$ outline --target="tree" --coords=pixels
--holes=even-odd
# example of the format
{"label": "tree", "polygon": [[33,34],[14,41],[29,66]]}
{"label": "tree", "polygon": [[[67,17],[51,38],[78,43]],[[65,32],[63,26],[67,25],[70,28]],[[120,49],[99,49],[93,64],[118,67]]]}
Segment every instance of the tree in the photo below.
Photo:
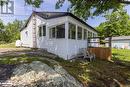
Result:
{"label": "tree", "polygon": [[11,23],[8,23],[6,27],[5,26],[6,30],[5,33],[6,31],[6,38],[8,38],[4,41],[9,42],[13,42],[19,39],[20,39],[20,30],[23,24],[22,21],[16,20]]}
{"label": "tree", "polygon": [[[89,17],[92,16],[97,16],[102,14],[105,13],[110,10],[114,11],[119,8],[122,3],[125,4],[130,4],[130,1],[128,0],[68,0],[71,4],[69,8],[68,7],[68,11],[72,12],[73,13],[77,16],[85,20]],[[25,0],[26,3],[35,7],[40,7],[41,3],[43,3],[43,0]],[[56,9],[57,9],[63,6],[63,5],[65,1],[66,0],[58,0],[56,4]]]}
{"label": "tree", "polygon": [[4,36],[3,31],[4,33],[4,25],[1,19],[0,22],[0,41],[2,41]]}
{"label": "tree", "polygon": [[[112,10],[114,11],[120,7],[121,3],[126,4],[130,4],[130,0],[68,0],[71,4],[69,8],[68,7],[68,11],[72,12],[73,13],[77,16],[85,20],[89,17],[92,16],[97,16],[107,12],[107,11]],[[39,8],[41,4],[42,4],[44,0],[25,0],[25,3],[29,5],[33,5],[31,6]],[[56,8],[58,9],[58,8],[62,7],[65,1],[66,0],[58,0],[56,4]],[[0,0],[0,5],[4,4],[3,3],[3,0]]]}
{"label": "tree", "polygon": [[[0,42],[7,42],[5,43],[14,42],[16,40],[20,39],[20,30],[23,24],[22,21],[14,20],[16,21],[11,22],[13,23],[8,23],[7,25],[3,27],[3,23],[1,21],[0,24]],[[2,26],[2,27],[1,28],[1,26]]]}
{"label": "tree", "polygon": [[[77,16],[81,18],[86,20],[88,17],[93,16],[97,16],[107,12],[111,10],[112,11],[114,11],[118,9],[118,7],[119,9],[122,3],[125,4],[130,4],[130,1],[126,0],[68,0],[71,4],[68,10],[75,14]],[[62,6],[65,1],[66,0],[58,0],[58,2],[56,4],[56,8],[58,8],[62,7]]]}
{"label": "tree", "polygon": [[129,21],[130,17],[124,9],[123,11],[123,7],[119,7],[121,8],[117,9],[117,11],[113,12],[110,14],[105,15],[106,21],[106,22],[100,24],[97,28],[97,29],[100,33],[99,36],[104,37],[118,36],[127,35],[125,36],[130,35],[130,19]]}

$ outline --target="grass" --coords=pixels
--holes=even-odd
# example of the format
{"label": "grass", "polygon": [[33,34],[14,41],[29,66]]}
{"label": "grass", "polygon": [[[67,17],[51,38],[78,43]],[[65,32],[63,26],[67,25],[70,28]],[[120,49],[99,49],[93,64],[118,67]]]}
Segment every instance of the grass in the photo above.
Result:
{"label": "grass", "polygon": [[3,44],[0,44],[0,48],[16,48],[15,45],[15,43],[7,43]]}
{"label": "grass", "polygon": [[116,59],[124,61],[130,61],[130,50],[124,49],[114,49],[112,50],[113,56],[114,61]]}
{"label": "grass", "polygon": [[[69,73],[81,82],[86,86],[88,86],[88,84],[93,87],[109,87],[111,85],[115,85],[112,87],[118,87],[118,85],[122,85],[122,87],[130,87],[130,50],[121,50],[113,49],[112,52],[113,56],[114,55],[112,59],[113,59],[113,62],[108,61],[98,60],[98,59],[92,62],[82,61],[77,61],[73,62],[62,60],[57,60]],[[117,62],[118,60],[118,64]]]}
{"label": "grass", "polygon": [[115,79],[120,82],[120,84],[124,85],[124,87],[125,87],[126,84],[127,86],[127,79],[130,79],[130,70],[129,70],[130,68],[118,65],[112,62],[105,61],[101,60],[96,60],[92,62],[82,61],[77,61],[73,62],[65,61],[61,62],[60,60],[60,64],[73,76],[81,82],[86,86],[89,84],[90,86],[95,87],[107,87],[114,82],[114,78]]}
{"label": "grass", "polygon": [[[114,49],[112,50],[113,56],[113,60],[114,62],[99,60],[98,59],[92,62],[90,62],[83,60],[79,60],[72,62],[65,60],[62,59],[57,57],[58,58],[48,58],[41,56],[36,56],[23,55],[15,57],[16,56],[6,56],[2,58],[0,58],[0,64],[11,64],[28,63],[34,61],[41,61],[45,63],[51,67],[54,68],[54,65],[57,65],[53,62],[51,62],[47,59],[53,60],[59,63],[67,72],[73,76],[79,81],[85,85],[85,87],[89,85],[91,87],[111,87],[113,86],[109,86],[113,84],[114,85],[113,87],[118,87],[117,84],[118,83],[123,87],[127,86],[130,87],[130,57],[130,51],[128,50],[120,50]],[[119,61],[124,64],[116,63],[116,61]]]}

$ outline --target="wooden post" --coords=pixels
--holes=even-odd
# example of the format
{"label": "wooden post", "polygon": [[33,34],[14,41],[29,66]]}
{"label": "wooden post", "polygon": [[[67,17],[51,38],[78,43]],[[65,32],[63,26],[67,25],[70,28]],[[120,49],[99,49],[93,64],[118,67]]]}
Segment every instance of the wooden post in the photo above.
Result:
{"label": "wooden post", "polygon": [[112,48],[112,44],[110,43],[112,43],[111,39],[112,41],[112,37],[109,37],[109,47]]}
{"label": "wooden post", "polygon": [[113,58],[112,57],[112,37],[109,37],[109,45],[110,51],[111,55],[110,53],[110,58],[109,59]]}

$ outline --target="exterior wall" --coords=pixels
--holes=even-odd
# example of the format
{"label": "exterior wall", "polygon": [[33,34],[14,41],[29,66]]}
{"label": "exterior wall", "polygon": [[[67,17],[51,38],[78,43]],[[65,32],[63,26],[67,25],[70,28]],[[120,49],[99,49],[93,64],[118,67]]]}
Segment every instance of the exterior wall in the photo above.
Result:
{"label": "exterior wall", "polygon": [[[68,27],[69,29],[68,23],[70,22],[77,25],[82,27],[83,29],[87,29],[87,30],[92,32],[96,34],[97,34],[96,32],[87,27],[83,24],[71,17],[61,17],[53,19],[49,19],[47,20],[43,19],[38,16],[36,16],[36,30],[37,44],[37,48],[40,48],[47,49],[47,51],[55,54],[65,59],[69,59],[74,55],[78,53],[80,48],[87,48],[87,40],[76,40],[78,39],[74,40],[68,39]],[[65,24],[65,38],[61,39],[55,39],[49,38],[49,30],[50,28],[60,24],[64,24],[63,23]],[[21,39],[23,43],[23,44],[27,44],[26,47],[32,47],[32,24],[31,19],[30,21],[27,28],[21,31]],[[38,28],[41,25],[46,25],[46,36],[39,37]],[[25,36],[25,32],[28,31],[29,31],[29,35],[27,39]],[[76,31],[77,33],[77,28]]]}
{"label": "exterior wall", "polygon": [[[77,40],[77,36],[76,39],[76,40],[69,39],[68,42],[68,58],[72,58],[74,54],[75,56],[79,51],[81,48],[87,48],[88,46],[88,40],[84,40],[82,37],[82,40]],[[94,32],[92,33],[96,34],[98,33],[88,27],[85,27],[87,26],[83,24],[75,19],[71,17],[68,17],[68,21],[71,23],[75,24],[77,28],[77,25],[78,26],[83,27],[81,28],[88,30],[86,31]],[[77,35],[77,29],[76,30],[76,37]],[[83,34],[82,36],[84,36]],[[95,45],[94,43],[93,45]]]}
{"label": "exterior wall", "polygon": [[71,58],[78,53],[80,52],[78,51],[82,48],[87,48],[87,40],[68,40],[68,58],[70,59]]}
{"label": "exterior wall", "polygon": [[115,48],[130,49],[130,40],[120,40],[118,41],[112,41],[112,47]]}
{"label": "exterior wall", "polygon": [[[66,58],[67,58],[67,46],[66,43],[67,45],[66,39],[62,38],[64,39],[53,39],[49,38],[49,29],[54,26],[57,25],[62,24],[67,22],[65,21],[67,21],[65,17],[62,17],[54,19],[45,20],[39,17],[37,17],[37,24],[36,22],[37,26],[37,30],[36,28],[37,34],[37,47],[40,48],[47,49],[49,53],[50,52],[53,53],[61,57]],[[45,24],[46,26],[46,36],[39,37],[38,32],[38,26],[43,25]]]}
{"label": "exterior wall", "polygon": [[[22,45],[24,47],[33,47],[33,43],[32,45],[33,41],[32,30],[32,18],[29,22],[27,27],[20,32]],[[26,31],[27,33],[29,35],[26,35]]]}

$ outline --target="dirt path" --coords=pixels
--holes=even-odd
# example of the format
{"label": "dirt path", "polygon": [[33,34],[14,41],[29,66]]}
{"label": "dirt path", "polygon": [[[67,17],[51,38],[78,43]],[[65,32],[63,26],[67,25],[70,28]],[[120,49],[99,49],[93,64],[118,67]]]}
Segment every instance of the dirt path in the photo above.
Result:
{"label": "dirt path", "polygon": [[17,55],[21,54],[26,53],[27,50],[31,50],[28,48],[0,48],[0,57],[4,55],[4,56],[7,55]]}
{"label": "dirt path", "polygon": [[[13,70],[16,66],[16,65],[0,64],[0,82],[4,81],[10,78],[11,75]],[[0,57],[4,55],[7,55],[5,56],[12,54],[16,55],[18,54],[14,52],[27,50],[26,48],[0,48]],[[1,86],[1,85],[0,84],[0,86]]]}

